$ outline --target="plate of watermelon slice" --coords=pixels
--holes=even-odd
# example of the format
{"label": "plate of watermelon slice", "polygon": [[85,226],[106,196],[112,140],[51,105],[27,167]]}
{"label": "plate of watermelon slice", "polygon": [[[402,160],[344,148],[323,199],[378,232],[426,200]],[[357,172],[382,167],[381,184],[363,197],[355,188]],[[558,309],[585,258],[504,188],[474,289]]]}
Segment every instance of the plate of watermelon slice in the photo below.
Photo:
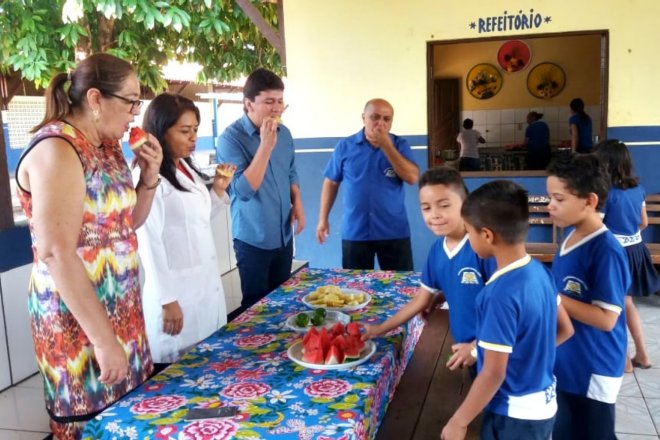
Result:
{"label": "plate of watermelon slice", "polygon": [[376,352],[376,344],[372,341],[362,341],[359,324],[353,322],[344,326],[341,322],[337,322],[330,330],[323,328],[319,331],[314,326],[306,333],[302,341],[298,341],[289,347],[287,354],[292,361],[306,368],[324,370],[340,370],[352,368],[367,361]]}

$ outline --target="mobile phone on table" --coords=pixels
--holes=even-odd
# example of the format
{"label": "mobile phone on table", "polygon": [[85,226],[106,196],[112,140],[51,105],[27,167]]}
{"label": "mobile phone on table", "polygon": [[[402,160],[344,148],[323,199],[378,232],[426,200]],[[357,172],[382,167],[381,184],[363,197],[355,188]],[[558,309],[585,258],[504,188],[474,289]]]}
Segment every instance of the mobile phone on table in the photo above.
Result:
{"label": "mobile phone on table", "polygon": [[186,420],[193,420],[206,419],[217,418],[232,417],[238,414],[239,407],[235,406],[222,406],[224,407],[208,408],[193,408],[189,410],[187,414],[184,418]]}

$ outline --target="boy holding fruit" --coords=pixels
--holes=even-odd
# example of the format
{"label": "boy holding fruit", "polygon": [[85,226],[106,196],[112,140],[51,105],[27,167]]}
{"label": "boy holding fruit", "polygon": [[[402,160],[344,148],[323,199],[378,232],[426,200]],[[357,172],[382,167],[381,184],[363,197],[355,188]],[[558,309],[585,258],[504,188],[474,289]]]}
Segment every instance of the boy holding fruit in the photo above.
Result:
{"label": "boy holding fruit", "polygon": [[392,317],[377,326],[365,325],[364,339],[370,339],[381,335],[403,324],[428,307],[437,296],[444,296],[450,306],[449,311],[450,331],[455,343],[452,347],[453,354],[446,364],[450,370],[473,366],[476,361],[475,338],[475,300],[492,270],[493,264],[478,257],[470,246],[463,221],[460,214],[462,204],[467,195],[467,190],[460,174],[457,170],[446,167],[428,169],[419,180],[419,196],[422,213],[425,223],[433,233],[441,238],[436,241],[429,252],[425,268],[422,273],[421,285],[414,298]]}

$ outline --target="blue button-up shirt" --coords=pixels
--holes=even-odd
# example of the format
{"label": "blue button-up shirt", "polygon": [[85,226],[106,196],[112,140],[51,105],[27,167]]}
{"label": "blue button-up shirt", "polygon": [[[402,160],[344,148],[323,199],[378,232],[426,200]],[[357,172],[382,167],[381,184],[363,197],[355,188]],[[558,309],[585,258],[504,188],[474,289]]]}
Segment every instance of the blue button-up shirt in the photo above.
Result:
{"label": "blue button-up shirt", "polygon": [[[366,241],[408,238],[410,234],[404,199],[405,193],[402,179],[395,173],[393,167],[381,149],[371,146],[366,139],[363,130],[340,141],[337,145],[325,170],[325,177],[336,182],[344,182],[343,201],[342,239],[354,241]],[[407,141],[395,135],[389,134],[393,144],[403,157],[414,163],[412,151]]]}
{"label": "blue button-up shirt", "polygon": [[257,190],[253,190],[243,173],[250,164],[261,142],[259,130],[245,114],[229,126],[218,139],[217,158],[219,163],[231,163],[237,166],[237,170],[230,184],[229,190],[231,203],[232,229],[233,238],[262,249],[275,249],[283,247],[292,239],[292,228],[290,222],[291,204],[291,184],[299,184],[295,166],[293,141],[290,131],[281,124],[277,130],[277,143],[271,154],[262,184]]}

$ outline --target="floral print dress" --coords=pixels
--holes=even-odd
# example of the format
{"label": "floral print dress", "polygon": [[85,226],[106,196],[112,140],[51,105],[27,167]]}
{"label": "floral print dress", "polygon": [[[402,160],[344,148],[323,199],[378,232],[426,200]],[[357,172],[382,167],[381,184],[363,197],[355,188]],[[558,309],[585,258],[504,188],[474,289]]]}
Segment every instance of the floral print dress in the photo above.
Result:
{"label": "floral print dress", "polygon": [[[63,301],[45,263],[38,258],[32,216],[32,198],[30,193],[19,187],[18,192],[31,232],[34,261],[29,289],[28,304],[38,367],[44,379],[46,406],[53,422],[51,426],[57,435],[62,426],[78,424],[109,405],[146,380],[153,368],[146,337],[140,295],[138,275],[137,241],[132,222],[132,211],[137,199],[131,175],[118,142],[106,142],[99,147],[92,146],[80,131],[66,122],[54,122],[40,129],[23,155],[24,158],[38,142],[49,137],[63,138],[74,148],[82,164],[86,186],[82,226],[78,242],[77,252],[95,289],[97,297],[105,309],[114,331],[127,356],[130,370],[126,380],[114,386],[105,386],[98,381],[100,370],[94,356],[93,346]],[[69,434],[60,431],[61,437],[70,438]]]}

